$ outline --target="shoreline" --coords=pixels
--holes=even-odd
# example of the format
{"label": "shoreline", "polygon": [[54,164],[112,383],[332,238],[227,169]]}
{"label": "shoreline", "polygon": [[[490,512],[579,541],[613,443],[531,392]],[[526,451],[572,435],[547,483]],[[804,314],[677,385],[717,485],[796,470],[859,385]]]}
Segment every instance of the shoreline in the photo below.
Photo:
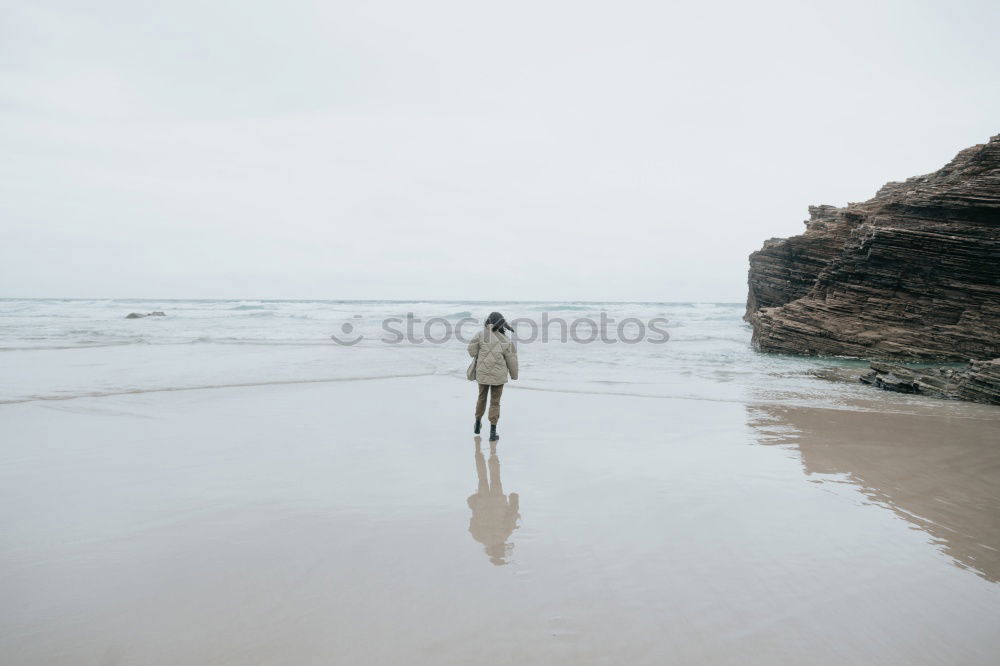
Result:
{"label": "shoreline", "polygon": [[[870,401],[863,399],[836,405],[804,404],[784,399],[716,398],[697,396],[576,389],[559,386],[533,386],[514,381],[510,387],[516,390],[579,395],[612,396],[646,399],[692,401],[731,404],[762,408],[790,404],[798,408],[847,412],[875,413],[987,420],[1000,420],[1000,410],[994,405],[928,396],[905,396],[918,399],[888,405],[875,390]],[[446,374],[436,372],[371,376],[312,378],[215,384],[192,386],[175,386],[62,395],[33,396],[21,399],[0,400],[0,406],[45,402],[122,397],[136,395],[249,388],[319,384],[331,384],[417,378],[445,378],[468,382],[461,372],[457,370]],[[822,381],[842,384],[846,380],[821,377]],[[948,407],[967,408],[957,413]],[[896,397],[900,394],[882,391]],[[973,412],[965,415],[962,411]]]}

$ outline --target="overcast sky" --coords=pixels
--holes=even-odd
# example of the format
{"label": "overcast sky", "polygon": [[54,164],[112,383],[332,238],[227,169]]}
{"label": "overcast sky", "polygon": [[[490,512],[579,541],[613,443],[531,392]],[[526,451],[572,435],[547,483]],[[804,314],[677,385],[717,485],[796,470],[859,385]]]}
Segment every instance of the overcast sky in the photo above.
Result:
{"label": "overcast sky", "polygon": [[4,0],[0,13],[0,297],[165,297],[740,301],[745,298],[747,255],[769,237],[799,234],[809,205],[866,200],[885,182],[936,170],[961,149],[1000,133],[1000,3],[940,1],[641,2],[295,1],[172,2]]}

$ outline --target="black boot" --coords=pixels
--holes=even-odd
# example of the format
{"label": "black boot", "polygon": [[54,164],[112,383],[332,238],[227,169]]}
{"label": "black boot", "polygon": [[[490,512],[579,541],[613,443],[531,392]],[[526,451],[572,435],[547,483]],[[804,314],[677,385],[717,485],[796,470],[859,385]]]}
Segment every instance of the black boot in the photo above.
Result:
{"label": "black boot", "polygon": [[497,441],[499,438],[497,431],[497,427],[496,424],[491,424],[490,430],[490,434],[489,441]]}
{"label": "black boot", "polygon": [[481,428],[481,420],[477,418],[475,421],[474,428],[474,434],[480,434]]}

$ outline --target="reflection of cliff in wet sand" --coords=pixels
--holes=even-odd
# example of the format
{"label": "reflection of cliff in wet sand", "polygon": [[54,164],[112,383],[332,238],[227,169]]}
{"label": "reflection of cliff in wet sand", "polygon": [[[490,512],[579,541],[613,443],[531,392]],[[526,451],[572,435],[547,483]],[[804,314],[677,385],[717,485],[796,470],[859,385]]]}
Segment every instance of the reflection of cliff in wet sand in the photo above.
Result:
{"label": "reflection of cliff in wet sand", "polygon": [[750,407],[750,423],[769,443],[792,444],[799,449],[806,474],[846,474],[870,499],[893,510],[896,514],[932,536],[936,543],[961,567],[968,567],[992,582],[1000,581],[1000,483],[996,474],[1000,468],[1000,449],[997,445],[998,425],[996,420],[973,418],[944,418],[918,415],[766,406]]}
{"label": "reflection of cliff in wet sand", "polygon": [[519,514],[519,498],[517,493],[510,493],[509,498],[504,494],[500,477],[500,464],[496,452],[497,442],[490,442],[490,456],[487,464],[481,449],[481,439],[478,435],[475,439],[475,463],[478,479],[478,491],[469,497],[467,501],[472,513],[469,530],[473,537],[485,546],[485,551],[494,565],[505,565],[514,545],[506,543],[515,528]]}

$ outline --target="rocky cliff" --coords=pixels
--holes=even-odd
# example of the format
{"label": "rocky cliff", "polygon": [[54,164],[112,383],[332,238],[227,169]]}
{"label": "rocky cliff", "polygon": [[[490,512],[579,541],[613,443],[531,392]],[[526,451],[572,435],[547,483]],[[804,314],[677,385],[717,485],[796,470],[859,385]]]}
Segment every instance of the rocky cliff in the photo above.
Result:
{"label": "rocky cliff", "polygon": [[748,309],[745,318],[753,327],[753,342],[758,349],[771,352],[921,361],[961,361],[1000,357],[1000,134],[986,143],[963,150],[948,164],[934,173],[884,185],[871,200],[843,207],[813,206],[803,234],[785,239],[772,239],[750,257]]}

